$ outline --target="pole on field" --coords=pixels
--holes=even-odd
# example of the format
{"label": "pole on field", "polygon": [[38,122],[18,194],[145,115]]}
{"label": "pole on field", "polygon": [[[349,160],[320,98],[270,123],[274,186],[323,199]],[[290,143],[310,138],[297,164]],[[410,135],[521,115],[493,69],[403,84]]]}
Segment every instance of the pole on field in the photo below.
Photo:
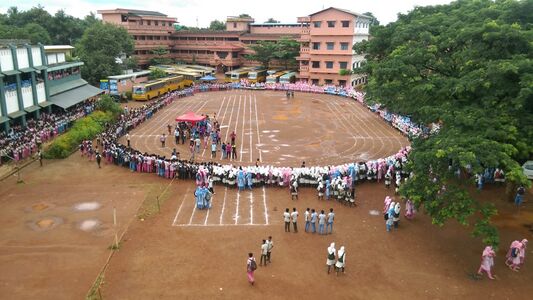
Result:
{"label": "pole on field", "polygon": [[113,207],[113,220],[115,235],[115,248],[118,249],[118,239],[117,228],[116,211],[116,207]]}

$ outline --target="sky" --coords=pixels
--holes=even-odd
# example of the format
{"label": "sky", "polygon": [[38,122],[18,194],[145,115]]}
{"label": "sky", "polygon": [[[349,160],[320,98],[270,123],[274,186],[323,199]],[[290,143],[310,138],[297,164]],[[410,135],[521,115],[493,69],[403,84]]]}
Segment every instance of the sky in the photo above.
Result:
{"label": "sky", "polygon": [[181,25],[207,27],[211,21],[216,19],[225,21],[226,17],[246,13],[252,16],[256,22],[262,23],[271,17],[284,23],[296,23],[296,17],[305,16],[331,6],[350,10],[359,13],[372,12],[383,25],[395,21],[398,13],[406,13],[416,6],[422,6],[451,3],[451,0],[368,0],[364,1],[342,0],[264,0],[260,1],[250,0],[150,0],[40,0],[36,1],[28,0],[1,0],[0,5],[0,12],[5,13],[9,7],[16,6],[21,10],[26,10],[40,4],[53,15],[57,10],[63,9],[67,14],[82,18],[92,12],[102,9],[127,8],[158,11],[166,14],[170,17],[175,17]]}

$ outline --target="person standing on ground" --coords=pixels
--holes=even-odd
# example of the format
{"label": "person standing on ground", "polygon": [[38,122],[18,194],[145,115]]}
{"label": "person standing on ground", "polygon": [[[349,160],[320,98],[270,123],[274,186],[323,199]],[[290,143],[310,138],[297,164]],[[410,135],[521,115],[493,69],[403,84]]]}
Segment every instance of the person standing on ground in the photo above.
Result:
{"label": "person standing on ground", "polygon": [[161,147],[163,148],[165,147],[166,137],[164,133],[160,136]]}
{"label": "person standing on ground", "polygon": [[235,131],[232,131],[231,135],[230,133],[231,143],[233,145],[235,145],[236,134]]}
{"label": "person standing on ground", "polygon": [[316,233],[316,223],[318,216],[318,215],[315,210],[316,209],[312,209],[311,212],[311,222],[312,232],[315,233]]}
{"label": "person standing on ground", "polygon": [[213,142],[211,145],[211,158],[216,158],[216,150],[217,146],[216,143]]}
{"label": "person standing on ground", "polygon": [[101,169],[101,156],[99,152],[97,150],[96,152],[96,161],[99,169],[100,167]]}
{"label": "person standing on ground", "polygon": [[297,208],[293,208],[293,212],[291,213],[291,217],[293,225],[294,233],[296,233],[298,232],[297,225],[297,218],[299,214],[298,213],[296,209]]}
{"label": "person standing on ground", "polygon": [[38,160],[39,160],[40,166],[41,167],[43,166],[42,157],[43,159],[42,151],[39,149],[37,156]]}
{"label": "person standing on ground", "polygon": [[331,243],[330,245],[331,246],[327,248],[327,262],[326,260],[327,268],[327,273],[330,274],[331,267],[335,265],[336,261],[335,262],[336,256],[336,254],[335,243]]}
{"label": "person standing on ground", "polygon": [[523,246],[521,242],[517,240],[516,240],[511,243],[511,244],[506,256],[506,260],[505,264],[512,270],[516,272],[520,269],[520,251],[522,247]]}
{"label": "person standing on ground", "polygon": [[491,270],[494,264],[494,258],[496,255],[494,251],[491,246],[487,246],[484,250],[482,254],[481,263],[480,267],[478,270],[478,275],[482,275],[483,271],[487,273],[488,277],[491,279],[495,279],[492,274]]}
{"label": "person standing on ground", "polygon": [[130,141],[130,137],[129,133],[126,134],[127,144],[128,148],[132,147],[131,146]]}
{"label": "person standing on ground", "polygon": [[401,203],[397,202],[394,207],[393,220],[393,224],[395,229],[398,229],[399,225],[400,215],[400,208],[401,210],[400,204]]}
{"label": "person standing on ground", "polygon": [[236,161],[237,157],[236,145],[233,143],[231,147],[232,160],[233,159],[235,159]]}
{"label": "person standing on ground", "polygon": [[179,144],[180,134],[179,127],[178,129],[177,125],[174,131],[175,140],[175,144],[177,145]]}
{"label": "person standing on ground", "polygon": [[332,234],[333,224],[335,213],[334,215],[333,208],[330,208],[330,212],[328,213],[327,218],[326,234],[328,234],[328,227],[329,229],[329,234]]}
{"label": "person standing on ground", "polygon": [[336,273],[338,277],[339,274],[339,270],[340,272],[341,270],[344,275],[345,263],[346,254],[345,251],[345,247],[343,246],[342,245],[340,249],[338,252],[338,257],[337,261],[335,265],[336,269]]}
{"label": "person standing on ground", "polygon": [[319,234],[324,234],[324,228],[326,221],[326,216],[324,210],[321,210],[321,212],[318,216],[319,222]]}
{"label": "person standing on ground", "polygon": [[263,266],[263,263],[266,268],[267,262],[268,245],[266,241],[267,240],[262,240],[261,251],[260,266]]}
{"label": "person standing on ground", "polygon": [[305,226],[305,232],[308,232],[309,231],[310,221],[310,208],[307,208],[304,214]]}
{"label": "person standing on ground", "polygon": [[267,259],[268,263],[271,263],[271,252],[274,246],[273,244],[272,237],[273,236],[269,236],[267,242],[268,246]]}
{"label": "person standing on ground", "polygon": [[526,250],[528,241],[527,239],[523,239],[521,242],[522,246],[520,249],[519,253],[520,263],[520,267],[524,265],[525,259]]}
{"label": "person standing on ground", "polygon": [[169,124],[167,126],[168,131],[168,135],[172,134],[171,133],[172,126]]}
{"label": "person standing on ground", "polygon": [[517,192],[515,198],[515,205],[518,207],[520,207],[523,201],[523,197],[525,193],[525,189],[522,185],[517,188]]}
{"label": "person standing on ground", "polygon": [[291,214],[290,216],[289,208],[286,208],[285,212],[284,213],[285,232],[290,232],[290,220]]}
{"label": "person standing on ground", "polygon": [[254,272],[257,268],[257,266],[255,258],[253,257],[253,253],[249,253],[248,255],[247,266],[247,271],[248,281],[252,284],[250,285],[254,285],[255,280],[254,277]]}

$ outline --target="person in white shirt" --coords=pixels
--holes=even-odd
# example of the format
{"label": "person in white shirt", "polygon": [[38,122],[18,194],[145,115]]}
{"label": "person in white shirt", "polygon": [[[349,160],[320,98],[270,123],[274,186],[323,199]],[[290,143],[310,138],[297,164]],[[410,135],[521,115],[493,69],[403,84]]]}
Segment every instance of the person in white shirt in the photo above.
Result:
{"label": "person in white shirt", "polygon": [[297,208],[293,208],[293,212],[291,214],[292,224],[293,222],[294,233],[296,233],[298,232],[297,225],[297,218],[299,214],[298,213],[296,209]]}
{"label": "person in white shirt", "polygon": [[334,218],[335,215],[333,211],[333,208],[330,208],[330,211],[327,216],[326,234],[328,234],[328,229],[329,227],[329,232],[331,235],[332,231]]}
{"label": "person in white shirt", "polygon": [[318,216],[319,222],[319,234],[324,234],[324,226],[326,222],[326,216],[323,209],[321,212]]}
{"label": "person in white shirt", "polygon": [[318,216],[318,215],[315,210],[316,209],[312,209],[311,212],[311,223],[312,229],[313,231],[311,232],[316,233],[316,223]]}
{"label": "person in white shirt", "polygon": [[267,259],[268,263],[271,263],[271,252],[274,246],[273,244],[272,237],[273,236],[269,236],[267,241],[266,241],[268,245]]}
{"label": "person in white shirt", "polygon": [[337,261],[335,265],[336,269],[336,273],[338,277],[339,274],[339,271],[343,271],[341,272],[344,273],[346,256],[345,250],[344,246],[341,246],[340,250],[338,252],[338,256]]}
{"label": "person in white shirt", "polygon": [[283,215],[284,217],[285,228],[285,232],[290,232],[290,220],[291,214],[290,216],[289,208],[286,208],[286,209]]}
{"label": "person in white shirt", "polygon": [[305,232],[308,232],[310,224],[310,208],[307,208],[304,214],[305,226]]}
{"label": "person in white shirt", "polygon": [[268,242],[267,244],[266,240],[262,240],[261,251],[260,266],[262,266],[264,264],[265,267],[267,264],[267,260],[268,246]]}

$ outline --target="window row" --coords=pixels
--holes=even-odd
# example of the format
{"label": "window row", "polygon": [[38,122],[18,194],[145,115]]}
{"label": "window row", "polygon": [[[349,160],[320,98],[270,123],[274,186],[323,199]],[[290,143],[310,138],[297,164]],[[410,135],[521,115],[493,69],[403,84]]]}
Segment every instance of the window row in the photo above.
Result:
{"label": "window row", "polygon": [[171,37],[171,39],[176,40],[182,40],[201,41],[206,41],[204,40],[211,41],[239,41],[239,38],[237,37],[192,37],[178,36],[176,37]]}
{"label": "window row", "polygon": [[[355,27],[358,28],[367,28],[369,27],[369,23],[365,22],[359,22],[359,21],[355,23]],[[348,28],[350,25],[350,21],[344,20],[340,21],[341,28]],[[337,24],[337,21],[326,21],[327,27],[330,28],[335,28]],[[314,21],[313,23],[313,27],[316,28],[321,28],[322,24],[322,21]]]}
{"label": "window row", "polygon": [[[334,61],[325,61],[324,64],[326,69],[333,69],[334,67]],[[338,62],[339,68],[340,69],[347,69],[348,67],[348,62],[342,61],[343,62]],[[321,66],[321,61],[312,61],[311,64],[312,68],[320,68]]]}
{"label": "window row", "polygon": [[[335,42],[326,42],[326,49],[329,50],[335,50]],[[340,50],[349,50],[349,43],[343,42],[340,43]],[[319,42],[313,42],[312,45],[312,49],[315,50],[320,50],[321,48],[321,43]]]}
{"label": "window row", "polygon": [[164,21],[160,21],[160,22],[156,20],[150,21],[152,20],[145,20],[147,21],[140,20],[139,22],[138,20],[138,25],[156,26],[160,26],[163,27],[167,26],[168,27],[172,27],[173,23],[169,21],[168,22]]}
{"label": "window row", "polygon": [[[334,20],[326,21],[326,23],[328,28],[332,28],[336,27],[337,21]],[[350,21],[348,20],[344,20],[340,21],[340,26],[344,28],[348,28],[350,25]],[[313,23],[313,27],[316,28],[320,28],[322,25],[322,21],[314,21]]]}
{"label": "window row", "polygon": [[135,40],[169,40],[170,38],[166,36],[148,36],[138,35],[134,35],[133,38]]}

